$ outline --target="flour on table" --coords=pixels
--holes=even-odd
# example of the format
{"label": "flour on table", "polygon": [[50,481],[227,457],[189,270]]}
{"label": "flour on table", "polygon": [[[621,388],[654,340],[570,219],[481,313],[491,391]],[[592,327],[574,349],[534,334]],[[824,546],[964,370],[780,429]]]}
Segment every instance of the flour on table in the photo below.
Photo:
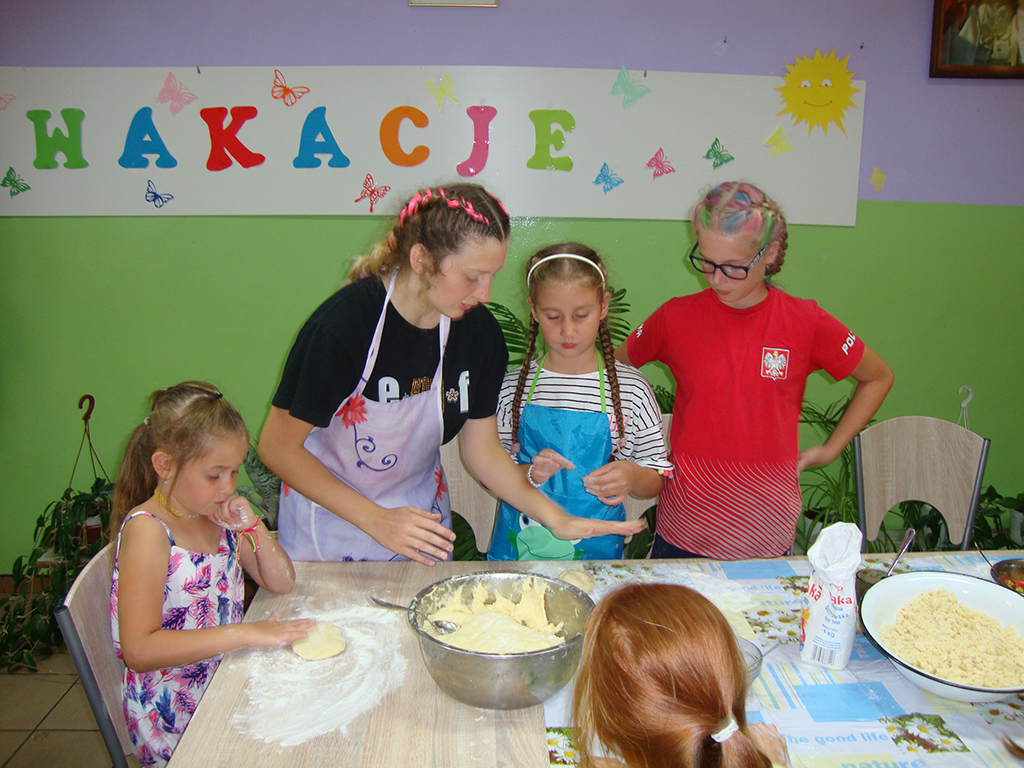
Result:
{"label": "flour on table", "polygon": [[384,696],[399,687],[405,675],[408,663],[401,651],[404,616],[377,608],[351,605],[333,609],[298,605],[294,617],[312,616],[322,623],[343,627],[347,645],[345,653],[325,660],[311,661],[301,658],[285,647],[268,651],[253,651],[247,662],[250,672],[246,691],[247,703],[234,717],[234,725],[241,733],[289,748],[338,729],[344,733],[347,726],[359,716],[375,707]]}

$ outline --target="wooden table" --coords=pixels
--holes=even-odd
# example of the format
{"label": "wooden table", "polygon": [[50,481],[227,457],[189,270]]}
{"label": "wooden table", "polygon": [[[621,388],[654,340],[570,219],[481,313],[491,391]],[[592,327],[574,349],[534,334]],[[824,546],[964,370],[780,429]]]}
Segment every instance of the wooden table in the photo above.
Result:
{"label": "wooden table", "polygon": [[[402,612],[370,608],[365,596],[371,594],[406,605],[423,587],[448,576],[485,570],[526,571],[531,563],[441,563],[431,568],[412,563],[296,563],[297,583],[291,595],[276,595],[260,589],[246,615],[246,621],[264,618],[273,610],[281,618],[330,614],[349,606],[361,612],[373,609],[387,628],[382,645],[389,645],[407,661],[400,685],[346,725],[344,732],[334,730],[290,746],[268,743],[247,732],[254,724],[245,712],[253,708],[251,670],[266,667],[275,659],[294,670],[296,664],[307,664],[311,674],[317,665],[329,665],[334,661],[297,662],[289,649],[262,651],[242,650],[226,655],[171,760],[170,767],[203,766],[258,768],[265,766],[345,766],[404,767],[525,766],[540,768],[549,766],[543,708],[539,706],[513,711],[481,710],[456,702],[438,689],[423,665],[418,643]],[[293,711],[316,707],[316,683],[311,680],[307,695],[287,704]],[[351,647],[335,661],[341,662],[355,649]]]}
{"label": "wooden table", "polygon": [[[416,766],[525,766],[544,768],[567,758],[569,733],[564,691],[544,706],[509,712],[480,710],[459,703],[440,692],[424,668],[417,641],[402,612],[369,608],[367,593],[405,604],[422,588],[447,576],[484,570],[531,571],[554,577],[566,568],[587,568],[598,580],[592,595],[597,600],[624,583],[658,581],[686,584],[707,594],[723,611],[736,630],[771,652],[747,699],[748,718],[776,724],[789,741],[793,768],[841,768],[882,765],[903,765],[924,768],[1003,768],[1011,762],[999,742],[1004,733],[1024,744],[1024,695],[985,705],[961,704],[920,692],[859,636],[848,668],[835,672],[804,664],[799,659],[800,612],[810,566],[805,557],[723,563],[708,560],[497,563],[448,563],[429,568],[409,563],[297,563],[297,586],[291,595],[279,596],[260,591],[245,620],[261,619],[275,610],[280,618],[313,615],[344,625],[351,647],[335,661],[301,662],[287,649],[233,652],[225,657],[170,762],[171,768],[198,766],[259,768],[273,766],[360,766],[412,768]],[[909,556],[899,569],[947,570],[986,577],[987,567],[975,552]],[[393,690],[375,699],[372,685],[364,698],[353,698],[345,686],[368,670],[397,672]],[[347,696],[339,709],[341,726],[296,734],[294,725],[316,724],[332,701]],[[892,561],[884,555],[866,555],[865,560],[882,568]],[[996,560],[1020,553],[998,552]]]}

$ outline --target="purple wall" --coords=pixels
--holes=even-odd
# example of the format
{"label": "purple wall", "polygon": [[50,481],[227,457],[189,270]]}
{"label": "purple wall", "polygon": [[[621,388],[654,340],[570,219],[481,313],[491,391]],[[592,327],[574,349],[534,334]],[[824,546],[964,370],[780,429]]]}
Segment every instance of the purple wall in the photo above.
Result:
{"label": "purple wall", "polygon": [[[867,82],[859,199],[1024,206],[1024,80],[928,79],[932,0],[739,0],[733,2],[662,0],[631,3],[620,0],[498,0],[498,8],[409,8],[404,0],[355,1],[183,0],[173,3],[150,0],[0,0],[0,66],[43,66],[412,65],[427,64],[570,67],[784,75],[796,58],[834,49],[858,79]],[[889,175],[881,193],[867,182],[875,165]]]}

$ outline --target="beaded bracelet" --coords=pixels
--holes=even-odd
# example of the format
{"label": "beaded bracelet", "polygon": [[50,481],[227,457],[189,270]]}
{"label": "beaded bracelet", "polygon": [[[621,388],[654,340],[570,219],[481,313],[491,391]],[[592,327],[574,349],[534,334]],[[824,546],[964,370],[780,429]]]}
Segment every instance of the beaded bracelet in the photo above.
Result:
{"label": "beaded bracelet", "polygon": [[536,489],[540,488],[539,484],[533,480],[532,475],[532,471],[535,465],[531,463],[528,469],[526,474],[526,478],[531,485]]}

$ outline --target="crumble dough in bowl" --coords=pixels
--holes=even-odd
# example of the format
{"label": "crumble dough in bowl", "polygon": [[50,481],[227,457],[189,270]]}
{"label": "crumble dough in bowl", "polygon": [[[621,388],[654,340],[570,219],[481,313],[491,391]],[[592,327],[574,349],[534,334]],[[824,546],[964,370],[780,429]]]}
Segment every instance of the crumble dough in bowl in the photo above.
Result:
{"label": "crumble dough in bowl", "polygon": [[921,571],[895,574],[878,582],[864,596],[860,613],[865,636],[892,662],[899,672],[924,690],[958,701],[979,702],[993,701],[1024,691],[1024,597],[984,579],[955,573]]}
{"label": "crumble dough in bowl", "polygon": [[408,612],[410,625],[418,637],[426,669],[443,692],[467,705],[488,709],[517,709],[542,703],[569,683],[579,662],[584,628],[594,603],[587,593],[563,581],[531,573],[511,573],[487,571],[444,579],[422,590],[410,604],[433,619],[451,620],[460,627],[454,633],[441,635],[412,611]]}

